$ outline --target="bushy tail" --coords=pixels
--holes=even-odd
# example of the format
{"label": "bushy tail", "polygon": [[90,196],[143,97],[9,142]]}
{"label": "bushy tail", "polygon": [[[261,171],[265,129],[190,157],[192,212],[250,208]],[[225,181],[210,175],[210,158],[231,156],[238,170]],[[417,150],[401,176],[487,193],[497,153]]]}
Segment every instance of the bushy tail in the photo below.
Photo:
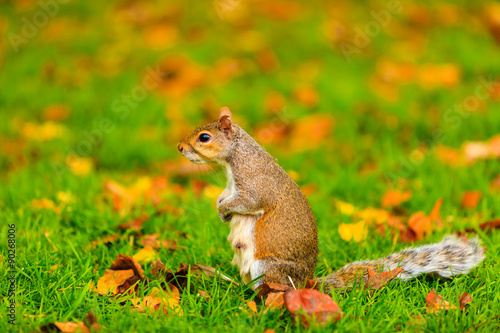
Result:
{"label": "bushy tail", "polygon": [[323,278],[316,279],[320,283],[324,283],[326,291],[332,290],[330,289],[351,287],[354,282],[357,278],[363,277],[363,282],[367,281],[367,269],[370,268],[376,272],[392,270],[399,267],[405,269],[395,278],[403,280],[408,280],[425,273],[437,274],[443,277],[451,277],[455,275],[467,273],[484,259],[484,248],[482,247],[478,238],[468,239],[463,240],[453,236],[447,236],[441,242],[414,248],[409,248],[380,259],[372,261],[360,261],[354,262],[345,266],[336,272]]}

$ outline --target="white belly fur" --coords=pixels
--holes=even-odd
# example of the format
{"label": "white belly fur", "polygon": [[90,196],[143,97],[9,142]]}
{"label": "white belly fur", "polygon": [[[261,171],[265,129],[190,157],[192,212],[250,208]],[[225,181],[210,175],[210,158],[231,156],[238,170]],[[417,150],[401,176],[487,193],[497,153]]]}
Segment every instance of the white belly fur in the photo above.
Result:
{"label": "white belly fur", "polygon": [[235,254],[231,264],[239,266],[240,274],[244,283],[249,283],[252,279],[251,269],[252,265],[256,266],[257,262],[254,257],[256,249],[255,240],[255,227],[256,221],[260,218],[261,214],[257,215],[233,215],[230,224],[230,231],[228,239]]}

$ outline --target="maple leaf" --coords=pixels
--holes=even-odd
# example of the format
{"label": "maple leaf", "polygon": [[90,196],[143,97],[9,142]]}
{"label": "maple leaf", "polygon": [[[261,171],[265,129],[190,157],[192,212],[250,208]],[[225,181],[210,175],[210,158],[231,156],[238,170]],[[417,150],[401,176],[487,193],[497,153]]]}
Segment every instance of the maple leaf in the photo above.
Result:
{"label": "maple leaf", "polygon": [[313,289],[299,289],[287,291],[284,296],[285,305],[288,311],[295,317],[299,317],[302,323],[308,328],[313,323],[323,326],[341,319],[343,315],[343,313],[335,301],[329,296]]}
{"label": "maple leaf", "polygon": [[442,296],[436,293],[435,294],[435,289],[433,289],[427,294],[426,299],[426,312],[429,313],[437,313],[443,310],[456,309],[456,306],[442,299]]}

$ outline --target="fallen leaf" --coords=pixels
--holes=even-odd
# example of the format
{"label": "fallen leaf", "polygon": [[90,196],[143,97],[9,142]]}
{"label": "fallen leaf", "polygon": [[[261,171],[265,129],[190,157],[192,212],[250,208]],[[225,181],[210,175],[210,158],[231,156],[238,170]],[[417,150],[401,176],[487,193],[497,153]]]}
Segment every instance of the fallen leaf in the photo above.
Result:
{"label": "fallen leaf", "polygon": [[167,293],[163,291],[158,288],[154,287],[149,295],[142,298],[136,298],[131,300],[133,306],[133,310],[141,313],[149,311],[150,313],[161,312],[166,315],[176,315],[181,316],[183,315],[183,311],[179,304],[179,300],[177,297],[173,297]]}
{"label": "fallen leaf", "polygon": [[118,287],[123,285],[128,279],[135,276],[133,269],[123,270],[113,270],[107,269],[104,275],[99,279],[97,283],[97,288],[93,291],[104,295],[109,292],[113,295],[118,294]]}
{"label": "fallen leaf", "polygon": [[313,108],[314,107],[318,104],[319,98],[319,94],[316,89],[312,86],[308,85],[303,85],[305,86],[298,87],[294,93],[294,96],[297,101],[303,105],[309,108]]}
{"label": "fallen leaf", "polygon": [[292,124],[289,136],[290,140],[288,144],[290,152],[298,152],[316,149],[321,145],[325,143],[327,137],[328,137],[334,126],[334,118],[328,114],[314,114],[299,120]]}
{"label": "fallen leaf", "polygon": [[208,292],[198,289],[197,292],[198,292],[198,296],[202,297],[205,301],[209,302],[211,298]]}
{"label": "fallen leaf", "polygon": [[45,108],[43,112],[43,119],[47,121],[59,121],[67,119],[70,115],[71,114],[71,110],[69,106],[60,104],[58,105],[52,105]]}
{"label": "fallen leaf", "polygon": [[141,266],[138,262],[137,260],[130,256],[123,256],[122,254],[118,254],[116,259],[117,260],[113,261],[110,268],[113,270],[126,270],[131,269],[135,272],[133,273],[140,278],[144,278],[143,273],[144,272]]}
{"label": "fallen leaf", "polygon": [[339,224],[338,230],[341,238],[346,241],[350,241],[352,240],[356,242],[360,242],[362,240],[366,239],[367,233],[366,225],[365,221],[361,221],[353,224],[347,224],[343,223]]}
{"label": "fallen leaf", "polygon": [[383,198],[382,199],[382,207],[386,208],[389,207],[393,207],[398,206],[407,201],[411,199],[412,195],[412,191],[404,191],[404,192],[397,190],[393,190],[386,192]]}
{"label": "fallen leaf", "polygon": [[250,301],[246,302],[246,303],[248,307],[252,312],[256,313],[258,312],[256,304],[254,301]]}
{"label": "fallen leaf", "polygon": [[329,296],[313,289],[299,289],[297,290],[291,290],[285,293],[284,297],[286,309],[295,317],[298,316],[304,325],[308,327],[313,323],[319,324],[321,327],[342,319],[343,313],[335,301]]}
{"label": "fallen leaf", "polygon": [[483,223],[479,225],[479,228],[482,230],[488,230],[498,228],[500,228],[500,219],[497,219],[489,221]]}
{"label": "fallen leaf", "polygon": [[365,284],[365,288],[373,290],[377,290],[380,289],[397,276],[404,268],[400,267],[386,272],[376,273],[370,268],[368,268],[368,278]]}
{"label": "fallen leaf", "polygon": [[410,216],[408,222],[408,226],[411,230],[415,232],[416,236],[416,240],[420,240],[431,233],[433,230],[433,226],[430,219],[422,212],[416,212]]}
{"label": "fallen leaf", "polygon": [[167,240],[158,240],[158,234],[153,234],[149,235],[144,235],[144,237],[141,241],[141,244],[146,247],[146,246],[150,246],[155,248],[159,250],[159,249],[164,248],[172,251],[177,249],[177,242],[174,240],[171,241]]}
{"label": "fallen leaf", "polygon": [[442,296],[436,293],[435,294],[435,289],[433,289],[427,294],[426,299],[426,312],[429,313],[437,313],[443,310],[456,309],[456,306],[442,299]]}
{"label": "fallen leaf", "polygon": [[120,229],[130,229],[135,231],[136,232],[140,233],[142,226],[144,222],[148,221],[150,217],[146,214],[142,214],[142,215],[129,221],[128,222],[119,224],[118,227]]}
{"label": "fallen leaf", "polygon": [[85,333],[89,333],[91,332],[89,328],[82,322],[54,322],[40,327],[41,332],[54,332],[54,330],[57,330],[57,332],[70,333],[76,332]]}
{"label": "fallen leaf", "polygon": [[282,309],[284,305],[284,296],[285,292],[272,292],[268,294],[265,302],[265,306],[268,308],[275,309]]}
{"label": "fallen leaf", "polygon": [[338,200],[334,200],[336,201],[334,203],[336,208],[344,215],[351,216],[355,214],[356,210],[357,210],[355,206],[349,203]]}
{"label": "fallen leaf", "polygon": [[32,208],[42,209],[46,209],[54,211],[56,214],[60,214],[60,209],[52,200],[44,198],[42,199],[36,199],[32,200],[30,204]]}
{"label": "fallen leaf", "polygon": [[157,259],[158,257],[158,253],[153,247],[148,245],[143,248],[137,253],[132,257],[139,262],[150,262]]}
{"label": "fallen leaf", "polygon": [[477,206],[483,194],[479,191],[466,191],[465,193],[464,191],[461,201],[461,207],[465,209],[475,209]]}
{"label": "fallen leaf", "polygon": [[294,289],[288,285],[286,285],[275,283],[268,282],[262,284],[258,287],[256,288],[256,292],[258,289],[258,293],[257,295],[260,299],[264,299],[265,296],[272,292],[276,293],[277,292],[285,292]]}
{"label": "fallen leaf", "polygon": [[466,292],[463,293],[463,294],[459,296],[459,303],[460,309],[462,309],[463,310],[467,304],[472,302],[473,301],[471,296]]}
{"label": "fallen leaf", "polygon": [[66,159],[66,163],[70,169],[73,174],[77,176],[85,176],[89,174],[93,169],[94,167],[94,163],[92,159],[83,157],[78,157],[74,155],[68,155]]}

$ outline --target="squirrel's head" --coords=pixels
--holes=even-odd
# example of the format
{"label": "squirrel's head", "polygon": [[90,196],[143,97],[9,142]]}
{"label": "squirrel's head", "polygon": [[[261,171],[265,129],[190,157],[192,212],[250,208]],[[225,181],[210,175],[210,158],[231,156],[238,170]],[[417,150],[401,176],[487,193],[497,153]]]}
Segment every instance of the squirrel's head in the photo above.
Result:
{"label": "squirrel's head", "polygon": [[178,143],[178,149],[182,154],[192,162],[198,164],[212,163],[219,164],[223,164],[226,159],[230,154],[235,134],[235,128],[232,122],[232,115],[228,107],[223,107],[220,111],[219,119],[197,129]]}

